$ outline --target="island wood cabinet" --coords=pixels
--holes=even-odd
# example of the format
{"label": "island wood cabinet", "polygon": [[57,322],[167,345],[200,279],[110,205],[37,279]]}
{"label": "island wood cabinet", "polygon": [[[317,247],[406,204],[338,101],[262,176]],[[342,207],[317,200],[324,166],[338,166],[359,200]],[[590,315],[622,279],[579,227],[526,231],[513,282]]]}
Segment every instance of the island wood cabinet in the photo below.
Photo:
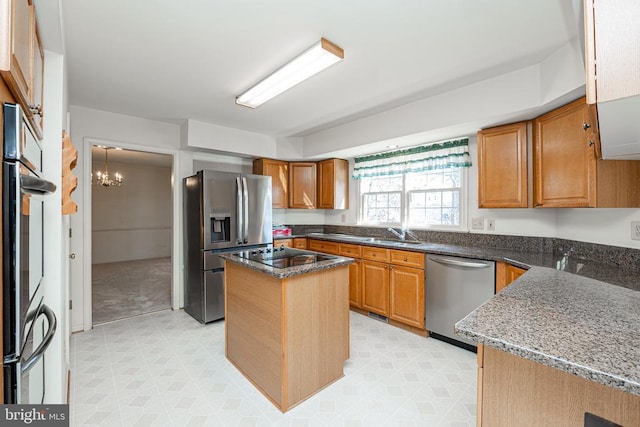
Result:
{"label": "island wood cabinet", "polygon": [[477,133],[478,149],[478,204],[480,208],[525,208],[529,206],[528,187],[528,147],[527,130],[528,122],[521,122],[482,130]]}
{"label": "island wood cabinet", "polygon": [[499,261],[496,264],[495,293],[499,292],[518,278],[527,271],[526,270],[512,265],[504,262]]}
{"label": "island wood cabinet", "polygon": [[317,207],[321,209],[348,209],[349,205],[348,200],[349,197],[348,184],[349,179],[348,174],[348,161],[343,159],[334,159],[336,158],[317,162],[318,202]]}
{"label": "island wood cabinet", "polygon": [[0,0],[0,74],[20,105],[31,124],[38,139],[42,139],[42,120],[44,55],[40,40],[35,7],[28,0]]}
{"label": "island wood cabinet", "polygon": [[[569,426],[582,427],[586,425],[604,425],[635,426],[640,425],[640,397],[540,364],[488,346],[478,345],[478,356],[477,427],[544,426]],[[595,415],[610,423],[592,424],[585,424],[585,412]]]}
{"label": "island wood cabinet", "polygon": [[272,208],[288,208],[289,173],[288,175],[289,162],[262,158],[254,161],[253,164],[253,173],[260,175],[271,176],[272,180]]}
{"label": "island wood cabinet", "polygon": [[275,277],[226,260],[225,265],[225,353],[227,358],[246,377],[281,411],[285,412],[342,377],[344,364],[350,354],[348,293],[347,284],[348,270],[346,265],[282,278]]}
{"label": "island wood cabinet", "polygon": [[294,208],[311,209],[316,208],[317,172],[317,166],[315,162],[289,162],[289,208]]}
{"label": "island wood cabinet", "polygon": [[534,207],[640,207],[640,193],[636,190],[640,178],[640,161],[596,160],[597,126],[591,121],[592,115],[583,97],[573,102],[536,118],[534,122]]}

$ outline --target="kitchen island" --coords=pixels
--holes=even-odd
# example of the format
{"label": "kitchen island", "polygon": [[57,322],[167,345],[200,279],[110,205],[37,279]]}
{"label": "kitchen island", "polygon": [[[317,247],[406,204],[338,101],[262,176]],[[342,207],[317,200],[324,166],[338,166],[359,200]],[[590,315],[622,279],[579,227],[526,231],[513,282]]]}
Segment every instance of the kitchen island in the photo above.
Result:
{"label": "kitchen island", "polygon": [[242,258],[236,254],[225,254],[225,323],[226,357],[248,379],[281,411],[285,412],[343,376],[343,366],[349,355],[349,328],[348,265],[353,259],[341,257],[325,257],[313,262],[314,253],[309,251],[286,250],[297,255],[300,263],[278,268],[247,258]]}
{"label": "kitchen island", "polygon": [[610,424],[584,424],[585,418],[596,416],[623,426],[640,426],[640,292],[547,268],[535,267],[456,324],[456,333],[482,344],[478,350],[478,426],[529,426],[552,425],[574,426]]}

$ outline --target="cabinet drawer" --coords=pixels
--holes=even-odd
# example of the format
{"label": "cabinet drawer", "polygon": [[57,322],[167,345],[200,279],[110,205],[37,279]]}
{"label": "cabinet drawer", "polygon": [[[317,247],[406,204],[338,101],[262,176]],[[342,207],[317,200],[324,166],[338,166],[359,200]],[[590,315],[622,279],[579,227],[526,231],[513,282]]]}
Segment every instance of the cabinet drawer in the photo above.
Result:
{"label": "cabinet drawer", "polygon": [[389,251],[388,249],[373,247],[363,246],[361,249],[361,256],[363,259],[367,259],[382,262],[389,262]]}
{"label": "cabinet drawer", "polygon": [[306,249],[307,247],[307,239],[305,238],[294,238],[293,241],[293,247],[299,249]]}
{"label": "cabinet drawer", "polygon": [[318,240],[308,240],[307,244],[308,250],[314,251],[333,254],[338,255],[338,243]]}
{"label": "cabinet drawer", "polygon": [[357,245],[340,243],[339,246],[339,255],[354,258],[360,258],[361,256],[361,247]]}
{"label": "cabinet drawer", "polygon": [[283,246],[289,248],[293,247],[293,239],[275,239],[274,238],[273,243],[274,248],[278,248]]}
{"label": "cabinet drawer", "polygon": [[396,250],[390,250],[390,262],[393,264],[424,269],[425,263],[425,253]]}

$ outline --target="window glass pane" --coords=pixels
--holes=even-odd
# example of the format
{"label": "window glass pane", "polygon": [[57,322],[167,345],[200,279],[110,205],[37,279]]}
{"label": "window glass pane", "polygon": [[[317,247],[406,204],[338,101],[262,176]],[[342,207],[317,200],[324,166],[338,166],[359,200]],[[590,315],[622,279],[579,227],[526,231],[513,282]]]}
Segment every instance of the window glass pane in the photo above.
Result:
{"label": "window glass pane", "polygon": [[[402,224],[407,220],[407,226],[426,226],[437,225],[460,226],[460,201],[464,169],[446,169],[412,173],[401,176],[365,178],[360,180],[360,187],[363,201],[361,205],[363,221],[370,223]],[[402,216],[406,210],[406,219]]]}

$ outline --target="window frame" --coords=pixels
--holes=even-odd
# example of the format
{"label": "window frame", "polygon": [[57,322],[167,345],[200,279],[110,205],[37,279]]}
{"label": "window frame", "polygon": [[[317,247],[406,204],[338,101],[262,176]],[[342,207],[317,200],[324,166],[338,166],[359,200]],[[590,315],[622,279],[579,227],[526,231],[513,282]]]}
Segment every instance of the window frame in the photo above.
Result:
{"label": "window frame", "polygon": [[[461,171],[460,183],[459,206],[459,225],[450,225],[440,224],[428,225],[429,224],[418,225],[408,224],[409,212],[409,202],[410,192],[420,190],[407,190],[407,173],[402,173],[402,182],[400,216],[400,223],[394,222],[367,222],[365,216],[365,203],[364,198],[366,193],[362,192],[362,183],[358,181],[357,186],[358,198],[358,225],[376,227],[399,227],[417,229],[447,231],[457,231],[464,232],[468,231],[467,207],[469,194],[468,183],[468,167],[457,168]],[[387,192],[374,192],[377,193],[392,193],[397,191],[389,191]]]}

